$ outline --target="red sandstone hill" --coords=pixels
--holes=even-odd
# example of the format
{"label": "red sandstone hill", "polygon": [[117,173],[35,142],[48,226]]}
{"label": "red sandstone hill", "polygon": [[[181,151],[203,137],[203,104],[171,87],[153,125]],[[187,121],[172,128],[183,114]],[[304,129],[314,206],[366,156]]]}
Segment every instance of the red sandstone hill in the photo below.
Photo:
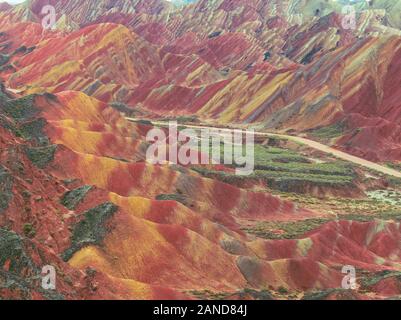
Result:
{"label": "red sandstone hill", "polygon": [[[397,271],[400,261],[399,241],[401,236],[398,224],[381,222],[363,223],[339,221],[329,223],[297,240],[270,240],[254,239],[243,233],[238,226],[239,219],[274,220],[295,220],[322,216],[265,193],[251,192],[202,177],[187,169],[175,170],[170,167],[148,165],[141,160],[143,130],[125,121],[118,112],[99,101],[78,92],[63,92],[56,95],[36,95],[19,99],[3,96],[1,102],[1,187],[4,193],[0,218],[0,245],[5,248],[0,255],[1,281],[5,282],[12,277],[17,281],[0,290],[1,295],[16,298],[125,298],[134,299],[181,298],[186,291],[207,289],[230,294],[248,288],[259,290],[268,287],[272,290],[283,288],[297,292],[316,290],[324,291],[338,288],[342,278],[339,265],[351,264],[373,273]],[[51,296],[36,287],[34,280],[30,280],[44,264],[56,265],[60,279],[59,290]],[[179,201],[155,200],[158,196],[176,194]],[[393,289],[389,294],[380,289],[371,289],[379,297],[396,294]]]}

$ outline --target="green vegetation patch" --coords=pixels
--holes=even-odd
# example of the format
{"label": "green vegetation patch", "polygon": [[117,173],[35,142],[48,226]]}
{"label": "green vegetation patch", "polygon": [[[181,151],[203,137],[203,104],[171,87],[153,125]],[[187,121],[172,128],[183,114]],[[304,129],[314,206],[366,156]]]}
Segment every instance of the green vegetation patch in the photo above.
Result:
{"label": "green vegetation patch", "polygon": [[335,295],[337,299],[342,300],[356,300],[356,298],[353,294],[352,291],[344,289],[334,288],[335,289],[330,289],[318,291],[314,291],[306,293],[302,299],[303,300],[324,300],[328,298],[332,295]]}
{"label": "green vegetation patch", "polygon": [[118,102],[114,102],[110,103],[110,105],[111,107],[119,112],[123,113],[126,115],[132,117],[133,115],[134,117],[137,112],[135,109],[129,106],[124,103]]}
{"label": "green vegetation patch", "polygon": [[315,218],[313,219],[309,219],[297,221],[285,222],[262,222],[255,225],[255,226],[243,228],[242,230],[248,233],[256,236],[260,238],[277,240],[278,239],[296,239],[311,231],[316,229],[321,226],[331,221],[330,219],[320,218]]}
{"label": "green vegetation patch", "polygon": [[116,205],[108,202],[89,210],[83,214],[83,218],[80,222],[76,224],[73,230],[71,240],[72,245],[62,255],[63,260],[66,261],[70,260],[74,254],[85,246],[94,245],[100,245],[106,235],[108,230],[105,224],[115,213],[119,209]]}
{"label": "green vegetation patch", "polygon": [[[268,184],[274,186],[274,184],[269,183],[269,180],[273,180],[276,182],[285,182],[289,183],[298,181],[301,182],[309,182],[313,183],[317,185],[326,186],[346,185],[350,185],[353,183],[354,177],[350,176],[330,175],[320,174],[316,174],[297,172],[284,172],[278,171],[260,170],[256,170],[254,174],[254,178],[262,178],[268,180]],[[285,187],[285,184],[281,184],[284,185],[279,190],[291,192],[290,188]]]}
{"label": "green vegetation patch", "polygon": [[398,221],[396,222],[401,221],[401,210],[397,210],[399,211],[391,211],[379,212],[374,214],[366,215],[351,214],[339,215],[339,218],[343,220],[357,221],[360,222],[369,222],[374,220],[378,220],[391,221],[389,220]]}
{"label": "green vegetation patch", "polygon": [[[194,123],[198,123],[200,122],[198,117],[194,115],[183,115],[185,116],[170,117],[172,118],[163,119],[163,121],[175,121],[179,124]],[[187,128],[182,128],[185,129]]]}
{"label": "green vegetation patch", "polygon": [[401,172],[401,163],[395,163],[390,162],[386,163],[387,166],[393,169],[397,170]]}
{"label": "green vegetation patch", "polygon": [[221,292],[215,292],[208,290],[191,290],[187,292],[187,293],[193,296],[198,299],[203,300],[223,300],[227,299],[230,295],[230,293]]}
{"label": "green vegetation patch", "polygon": [[36,234],[36,230],[32,224],[28,223],[26,224],[24,224],[23,229],[24,235],[29,238],[34,238]]}
{"label": "green vegetation patch", "polygon": [[188,206],[188,200],[186,196],[182,194],[161,194],[157,196],[156,195],[156,200],[161,201],[175,201],[180,203],[186,206]]}
{"label": "green vegetation patch", "polygon": [[[0,126],[11,132],[17,136],[20,137],[23,135],[19,133],[16,125],[14,121],[11,120],[4,115],[2,114],[0,114]],[[1,101],[1,97],[0,99]]]}
{"label": "green vegetation patch", "polygon": [[257,167],[271,164],[271,162],[288,163],[292,162],[301,163],[310,163],[310,160],[305,157],[294,151],[277,147],[268,146],[264,146],[257,144],[254,147],[255,162],[255,166]]}
{"label": "green vegetation patch", "polygon": [[[20,298],[28,300],[33,298],[32,297],[33,292],[39,292],[45,299],[52,300],[59,300],[64,299],[63,295],[54,290],[46,290],[42,289],[39,282],[40,280],[40,270],[34,263],[27,253],[23,238],[11,231],[0,228],[0,290],[5,289],[17,294]],[[7,270],[2,267],[7,263],[8,265]],[[31,242],[30,246],[34,249],[35,247]]]}
{"label": "green vegetation patch", "polygon": [[269,291],[265,289],[259,290],[249,288],[245,288],[239,291],[231,293],[223,292],[213,292],[209,290],[194,290],[188,291],[189,294],[201,300],[225,300],[230,299],[233,295],[238,296],[239,299],[246,299],[250,297],[255,300],[274,300],[273,296]]}
{"label": "green vegetation patch", "polygon": [[36,46],[28,47],[27,47],[24,45],[20,46],[19,48],[15,49],[15,50],[12,55],[22,54],[24,55],[28,54],[32,52],[36,49]]}
{"label": "green vegetation patch", "polygon": [[315,137],[321,139],[332,139],[341,137],[346,132],[347,128],[347,126],[345,122],[341,121],[329,126],[324,127],[311,131],[311,134]]}
{"label": "green vegetation patch", "polygon": [[376,191],[371,191],[367,192],[368,197],[373,200],[390,204],[396,206],[400,206],[401,209],[401,193],[400,191],[392,190],[374,190]]}
{"label": "green vegetation patch", "polygon": [[0,54],[0,66],[2,66],[6,64],[10,61],[10,56],[5,54]]}
{"label": "green vegetation patch", "polygon": [[[246,177],[244,179],[257,181],[264,180],[267,186],[272,189],[284,192],[290,192],[303,193],[308,190],[307,185],[313,186],[330,187],[355,187],[354,181],[358,177],[351,165],[341,161],[335,161],[324,163],[316,163],[301,154],[294,151],[272,146],[255,145],[255,164],[254,162],[255,170],[253,174]],[[242,182],[245,177],[239,177],[232,173],[217,171],[213,171],[203,167],[195,167],[192,169],[205,176],[211,178],[215,178],[227,183],[234,184]],[[220,146],[219,152],[222,161],[224,158],[224,147]]]}
{"label": "green vegetation patch", "polygon": [[353,177],[354,173],[353,169],[348,165],[341,162],[321,163],[308,164],[304,163],[279,163],[271,162],[264,165],[257,165],[256,168],[260,170],[272,171],[276,171],[296,173],[312,174],[321,175],[327,175],[334,176],[332,175]]}
{"label": "green vegetation patch", "polygon": [[138,122],[136,123],[147,126],[152,126],[152,122],[148,120],[138,120]]}
{"label": "green vegetation patch", "polygon": [[23,244],[22,238],[17,234],[12,231],[10,231],[0,228],[0,266],[2,267],[7,262],[9,262],[9,266],[8,271],[12,273],[20,275],[26,270],[31,269],[35,269],[34,264],[26,253]]}
{"label": "green vegetation patch", "polygon": [[342,214],[332,218],[314,218],[296,221],[285,222],[281,221],[265,222],[260,222],[255,225],[242,228],[246,233],[251,234],[260,238],[273,240],[288,239],[299,239],[307,233],[311,231],[315,230],[325,224],[337,219],[341,220],[362,222],[369,222],[377,220],[386,221],[401,221],[401,210],[397,211],[390,211],[373,214]]}
{"label": "green vegetation patch", "polygon": [[401,186],[401,178],[391,176],[387,176],[386,178],[389,183],[390,187],[396,188],[400,188]]}
{"label": "green vegetation patch", "polygon": [[399,282],[401,283],[401,272],[395,271],[386,270],[378,272],[372,275],[369,275],[365,277],[360,280],[361,286],[364,289],[368,289],[373,286],[382,281],[389,278],[394,278]]}
{"label": "green vegetation patch", "polygon": [[33,148],[28,148],[30,147],[25,148],[25,152],[27,156],[32,163],[38,167],[42,169],[46,167],[48,164],[54,160],[54,156],[57,149],[57,145],[51,145],[49,146]]}
{"label": "green vegetation patch", "polygon": [[43,128],[44,128],[46,124],[46,120],[42,118],[38,119],[35,119],[35,120],[24,123],[19,127],[19,132],[24,139],[27,140],[34,140],[38,145],[45,146],[49,144],[50,143],[49,139],[43,132]]}
{"label": "green vegetation patch", "polygon": [[12,190],[13,186],[13,178],[10,174],[4,167],[0,165],[0,213],[3,213],[9,206],[9,204],[13,196]]}
{"label": "green vegetation patch", "polygon": [[260,290],[256,290],[248,288],[243,289],[245,290],[241,290],[238,294],[240,298],[250,296],[254,299],[257,300],[274,300],[274,298],[270,291],[269,291],[265,289]]}
{"label": "green vegetation patch", "polygon": [[11,71],[15,72],[16,70],[13,64],[6,64],[1,66],[0,67],[0,72],[3,72],[11,70]]}
{"label": "green vegetation patch", "polygon": [[[302,168],[296,169],[289,169],[290,171],[279,171],[284,169],[283,168],[280,163],[274,170],[257,170],[252,174],[248,176],[238,176],[232,173],[210,170],[203,167],[193,167],[192,169],[206,177],[215,178],[223,182],[233,184],[239,183],[245,180],[265,181],[266,185],[272,189],[278,190],[284,192],[294,192],[299,193],[306,190],[304,187],[308,184],[315,186],[330,187],[353,187],[355,177],[351,175],[316,174],[305,172],[295,172],[298,171],[302,171]],[[313,169],[311,165],[310,171],[316,170],[316,171],[325,169]],[[324,168],[319,163],[318,168]],[[327,168],[327,172],[329,172],[330,168]],[[343,169],[338,168],[339,171]]]}
{"label": "green vegetation patch", "polygon": [[24,97],[12,100],[5,101],[3,105],[2,109],[5,114],[18,121],[31,119],[39,113],[39,111],[34,105],[34,101],[37,95],[29,95]]}
{"label": "green vegetation patch", "polygon": [[[11,100],[4,93],[0,98],[1,101],[0,106],[0,124],[18,137],[23,138],[26,140],[34,140],[38,145],[43,146],[48,145],[50,142],[47,136],[44,134],[43,129],[46,124],[46,120],[42,118],[36,118],[39,114],[39,109],[37,109],[34,103],[37,95],[30,95],[20,98]],[[45,98],[53,100],[57,97],[50,94],[44,94]]]}
{"label": "green vegetation patch", "polygon": [[64,194],[60,202],[64,206],[70,210],[74,210],[77,206],[77,205],[83,201],[89,191],[91,191],[93,187],[88,185],[87,185],[68,192]]}
{"label": "green vegetation patch", "polygon": [[[258,144],[254,144],[254,154],[255,166],[256,168],[261,167],[275,163],[293,163],[291,162],[310,164],[311,162],[309,159],[298,153],[294,151],[277,147],[269,146],[265,146]],[[220,151],[220,156],[221,160],[224,160],[224,145],[225,144],[221,143],[217,151],[211,142],[210,147],[211,153],[216,150],[213,154]],[[244,155],[246,150],[244,145],[243,153]]]}

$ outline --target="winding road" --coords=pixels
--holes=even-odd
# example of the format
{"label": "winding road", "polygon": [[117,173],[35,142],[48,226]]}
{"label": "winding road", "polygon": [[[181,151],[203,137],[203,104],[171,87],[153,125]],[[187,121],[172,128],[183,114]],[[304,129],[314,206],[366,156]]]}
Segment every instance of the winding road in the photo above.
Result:
{"label": "winding road", "polygon": [[[353,163],[378,172],[394,177],[401,178],[401,172],[387,167],[374,162],[370,161],[364,159],[347,153],[336,149],[315,141],[306,138],[288,135],[271,133],[262,132],[254,131],[255,136],[272,137],[281,138],[296,142],[301,144],[306,145],[314,149],[336,157],[343,160]],[[209,129],[217,129],[222,131],[243,130],[239,128],[222,128],[205,125],[193,125],[179,124],[180,127],[196,129],[208,128]],[[165,127],[169,127],[169,122],[154,121],[150,121],[152,125],[156,126]],[[137,122],[142,119],[139,119],[127,117],[126,120],[133,122]],[[250,131],[244,130],[241,132],[252,132]]]}

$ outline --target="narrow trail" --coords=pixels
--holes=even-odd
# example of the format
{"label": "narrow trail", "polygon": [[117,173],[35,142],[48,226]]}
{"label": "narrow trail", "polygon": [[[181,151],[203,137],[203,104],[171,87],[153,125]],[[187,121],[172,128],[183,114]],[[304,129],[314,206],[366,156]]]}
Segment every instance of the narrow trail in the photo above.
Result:
{"label": "narrow trail", "polygon": [[[310,139],[295,136],[263,132],[254,131],[255,136],[274,137],[286,139],[292,141],[309,146],[309,147],[334,156],[338,158],[384,174],[399,178],[401,178],[401,172],[376,163],[347,153],[328,146]],[[251,132],[240,128],[234,128],[228,129],[216,127],[205,125],[191,125],[179,124],[180,127],[196,129],[209,128],[207,129],[230,130],[228,131],[237,130],[241,130],[244,132]],[[169,125],[169,122],[149,121],[155,126],[160,126],[165,127]],[[132,118],[127,117],[126,120],[133,122],[137,122],[141,119]]]}

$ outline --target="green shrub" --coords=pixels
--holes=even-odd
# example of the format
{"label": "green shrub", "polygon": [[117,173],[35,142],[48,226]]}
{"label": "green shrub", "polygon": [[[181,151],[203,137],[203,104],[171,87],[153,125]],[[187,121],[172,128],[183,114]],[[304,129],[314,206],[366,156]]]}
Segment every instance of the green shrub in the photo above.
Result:
{"label": "green shrub", "polygon": [[23,229],[24,235],[29,238],[34,238],[36,234],[36,231],[33,225],[29,223],[25,224],[24,223]]}
{"label": "green shrub", "polygon": [[83,218],[80,222],[76,224],[73,230],[71,240],[72,246],[63,252],[62,257],[64,261],[68,261],[74,254],[85,246],[94,245],[100,245],[107,233],[107,230],[105,224],[117,211],[118,207],[112,203],[105,203],[95,208],[89,210],[83,214]]}
{"label": "green shrub", "polygon": [[79,203],[83,201],[87,194],[94,187],[86,185],[76,189],[68,192],[64,194],[61,200],[61,204],[70,210],[74,210]]}

